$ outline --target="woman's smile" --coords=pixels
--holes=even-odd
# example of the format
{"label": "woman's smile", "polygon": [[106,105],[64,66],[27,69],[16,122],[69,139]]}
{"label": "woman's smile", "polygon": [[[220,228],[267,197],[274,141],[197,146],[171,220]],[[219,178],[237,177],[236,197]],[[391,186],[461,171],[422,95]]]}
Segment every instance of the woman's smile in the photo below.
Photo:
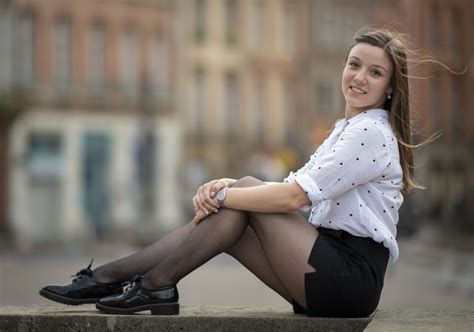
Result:
{"label": "woman's smile", "polygon": [[359,88],[355,86],[351,85],[350,88],[353,91],[358,94],[366,94],[366,92],[360,88]]}

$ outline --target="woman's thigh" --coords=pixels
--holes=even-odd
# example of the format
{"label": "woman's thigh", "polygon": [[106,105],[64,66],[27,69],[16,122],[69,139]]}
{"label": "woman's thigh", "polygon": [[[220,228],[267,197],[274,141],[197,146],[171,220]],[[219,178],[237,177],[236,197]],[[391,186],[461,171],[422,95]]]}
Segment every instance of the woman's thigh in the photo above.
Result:
{"label": "woman's thigh", "polygon": [[315,270],[308,262],[309,255],[318,236],[318,232],[302,215],[297,212],[291,213],[280,213],[276,214],[262,213],[250,213],[250,224],[259,239],[268,260],[279,279],[292,298],[301,305],[306,308],[305,286],[305,274],[314,272]]}
{"label": "woman's thigh", "polygon": [[247,227],[247,229],[237,243],[226,252],[236,259],[265,284],[276,292],[288,301],[291,302],[292,298],[288,291],[285,288],[273,269],[261,244],[259,239],[251,227]]}

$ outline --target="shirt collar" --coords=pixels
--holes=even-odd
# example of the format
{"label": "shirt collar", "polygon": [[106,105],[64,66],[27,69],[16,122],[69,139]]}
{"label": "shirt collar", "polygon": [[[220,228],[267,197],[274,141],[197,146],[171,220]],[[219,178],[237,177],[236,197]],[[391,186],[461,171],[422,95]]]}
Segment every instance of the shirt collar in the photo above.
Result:
{"label": "shirt collar", "polygon": [[354,116],[348,120],[342,119],[337,122],[334,128],[338,128],[344,125],[347,125],[356,123],[366,118],[370,118],[374,119],[381,118],[385,120],[389,120],[389,113],[387,110],[381,109],[369,109],[371,110],[364,111]]}
{"label": "shirt collar", "polygon": [[338,131],[347,125],[356,123],[364,119],[378,119],[382,118],[384,120],[388,120],[389,116],[388,115],[388,111],[381,108],[374,108],[360,113],[354,116],[348,120],[342,119],[336,122],[335,126],[334,124],[334,128]]}

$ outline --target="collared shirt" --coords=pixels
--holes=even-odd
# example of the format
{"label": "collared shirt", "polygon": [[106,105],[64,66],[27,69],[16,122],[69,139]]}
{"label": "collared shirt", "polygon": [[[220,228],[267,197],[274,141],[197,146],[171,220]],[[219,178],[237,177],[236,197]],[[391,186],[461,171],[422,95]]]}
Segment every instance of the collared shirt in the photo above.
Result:
{"label": "collared shirt", "polygon": [[387,247],[390,252],[389,262],[393,263],[398,259],[399,251],[396,239],[398,216],[398,210],[402,203],[403,174],[400,162],[398,144],[390,125],[388,111],[381,109],[373,109],[360,113],[348,120],[341,120],[337,122],[333,131],[302,168],[289,174],[284,182],[297,182],[305,192],[312,203],[309,222],[316,226],[346,231],[355,236],[370,237]]}

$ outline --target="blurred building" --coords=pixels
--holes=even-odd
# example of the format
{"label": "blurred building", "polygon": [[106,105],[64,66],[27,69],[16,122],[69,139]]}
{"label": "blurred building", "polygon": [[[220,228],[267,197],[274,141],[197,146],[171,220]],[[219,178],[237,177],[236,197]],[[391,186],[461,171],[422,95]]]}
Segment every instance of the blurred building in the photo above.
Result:
{"label": "blurred building", "polygon": [[100,238],[124,230],[147,234],[151,229],[172,228],[180,217],[176,182],[181,146],[181,132],[174,105],[176,78],[175,8],[172,1],[126,0],[122,1],[64,0],[14,0],[0,2],[0,87],[5,90],[12,86],[21,87],[29,96],[27,111],[14,123],[9,133],[9,216],[10,228],[21,244],[61,238],[65,240],[93,235]]}
{"label": "blurred building", "polygon": [[411,78],[415,126],[421,129],[418,136],[418,141],[432,132],[441,132],[441,138],[429,145],[418,153],[419,175],[420,182],[426,186],[428,190],[415,192],[413,200],[420,214],[444,226],[445,230],[453,230],[474,231],[474,211],[470,205],[474,200],[474,156],[473,152],[474,136],[474,97],[472,93],[474,89],[474,24],[472,18],[474,14],[474,6],[472,0],[401,0],[396,2],[396,6],[388,7],[379,13],[379,22],[398,21],[402,31],[408,34],[413,48],[431,56],[449,67],[451,71],[436,63],[426,63],[422,65],[411,62],[411,74],[416,77]]}
{"label": "blurred building", "polygon": [[[473,229],[474,214],[467,206],[474,198],[474,186],[472,172],[472,116],[473,45],[472,0],[405,0],[389,1],[361,0],[357,1],[343,0],[256,0],[252,1],[182,0],[179,12],[185,24],[179,40],[183,43],[182,91],[185,96],[180,107],[187,121],[188,154],[203,161],[215,176],[239,174],[250,171],[244,165],[256,155],[258,160],[260,146],[275,151],[288,148],[296,154],[296,167],[320,144],[335,121],[343,116],[344,101],[340,88],[340,78],[346,55],[356,31],[370,25],[392,28],[406,33],[412,49],[431,56],[458,72],[467,71],[463,76],[454,74],[434,62],[418,66],[410,63],[413,121],[416,132],[415,139],[419,141],[431,133],[438,131],[443,133],[442,137],[417,154],[417,177],[429,190],[416,192],[408,197],[402,210],[400,227],[410,232],[416,227],[416,222],[428,219],[443,223],[449,227],[457,225]],[[415,79],[416,75],[429,79]]]}
{"label": "blurred building", "polygon": [[432,50],[434,57],[458,72],[466,71],[463,75],[453,74],[438,65],[432,65],[433,78],[428,82],[419,82],[422,109],[426,110],[425,119],[433,130],[439,130],[444,134],[439,143],[433,145],[429,151],[427,180],[431,179],[429,201],[432,202],[429,212],[447,228],[451,228],[474,231],[474,211],[471,205],[474,200],[474,158],[473,150],[474,142],[474,73],[474,24],[472,18],[474,14],[474,3],[468,0],[440,1],[431,0],[420,3],[416,9],[421,19],[410,18],[418,30],[413,30],[420,46]]}
{"label": "blurred building", "polygon": [[393,27],[406,33],[414,49],[431,53],[434,58],[461,72],[468,65],[467,74],[455,75],[435,64],[411,68],[413,76],[433,77],[429,79],[411,79],[414,115],[420,135],[439,130],[445,135],[419,154],[419,180],[430,189],[413,194],[403,206],[412,212],[400,219],[411,226],[418,217],[443,220],[446,225],[474,220],[467,204],[473,200],[472,145],[473,25],[472,0],[131,0],[95,2],[91,0],[0,0],[0,87],[19,85],[30,92],[31,102],[27,112],[15,124],[10,133],[10,220],[16,231],[40,235],[50,229],[71,234],[126,228],[140,223],[156,222],[166,228],[179,219],[180,207],[187,207],[198,185],[210,179],[222,176],[237,177],[249,174],[276,181],[282,178],[288,170],[298,168],[324,139],[336,120],[343,117],[344,105],[340,81],[346,55],[356,31],[370,25]]}
{"label": "blurred building", "polygon": [[297,149],[302,136],[298,125],[305,120],[298,115],[303,108],[296,106],[299,100],[299,78],[302,70],[299,59],[302,54],[301,49],[304,44],[303,26],[300,21],[305,9],[305,1],[271,0],[240,1],[236,0],[181,0],[180,5],[180,21],[184,22],[180,37],[182,62],[184,66],[180,69],[183,85],[178,91],[186,97],[179,100],[186,126],[187,152],[192,158],[202,160],[214,176],[240,176],[250,172],[248,164],[253,155],[263,152],[272,156],[282,154],[286,146],[291,145]]}
{"label": "blurred building", "polygon": [[307,8],[305,12],[308,17],[306,29],[307,33],[307,44],[303,67],[304,71],[305,83],[303,88],[307,89],[306,100],[307,109],[304,113],[306,118],[303,123],[307,125],[304,130],[311,133],[311,140],[313,144],[320,144],[326,137],[336,120],[344,117],[345,103],[341,89],[341,80],[342,72],[349,49],[353,42],[353,38],[357,31],[365,27],[377,25],[379,12],[387,6],[388,1],[360,0],[356,1],[346,0],[319,0],[317,1],[305,1]]}

